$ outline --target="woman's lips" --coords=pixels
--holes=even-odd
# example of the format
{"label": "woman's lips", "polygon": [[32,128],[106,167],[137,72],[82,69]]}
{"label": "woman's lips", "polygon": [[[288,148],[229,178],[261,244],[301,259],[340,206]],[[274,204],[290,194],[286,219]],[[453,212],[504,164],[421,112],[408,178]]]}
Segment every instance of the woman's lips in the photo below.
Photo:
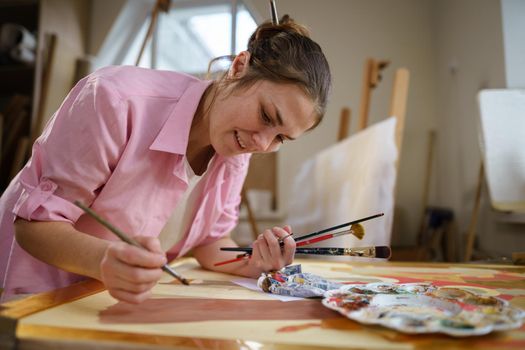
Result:
{"label": "woman's lips", "polygon": [[237,132],[239,131],[234,131],[235,138],[237,142],[237,143],[241,149],[245,150],[246,148],[246,146],[240,137],[239,133]]}

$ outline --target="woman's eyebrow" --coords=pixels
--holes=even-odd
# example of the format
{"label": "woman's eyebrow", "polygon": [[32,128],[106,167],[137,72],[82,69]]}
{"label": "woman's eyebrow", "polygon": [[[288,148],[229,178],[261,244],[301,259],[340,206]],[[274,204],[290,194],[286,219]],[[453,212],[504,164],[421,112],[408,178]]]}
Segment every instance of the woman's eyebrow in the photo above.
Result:
{"label": "woman's eyebrow", "polygon": [[283,126],[283,121],[280,111],[277,107],[277,106],[274,105],[275,113],[276,113],[276,117],[277,121],[280,126]]}
{"label": "woman's eyebrow", "polygon": [[[272,102],[272,105],[275,111],[275,116],[277,120],[277,122],[279,126],[283,126],[284,124],[280,111],[276,105]],[[295,138],[285,135],[284,135],[287,139],[291,141],[295,140]]]}

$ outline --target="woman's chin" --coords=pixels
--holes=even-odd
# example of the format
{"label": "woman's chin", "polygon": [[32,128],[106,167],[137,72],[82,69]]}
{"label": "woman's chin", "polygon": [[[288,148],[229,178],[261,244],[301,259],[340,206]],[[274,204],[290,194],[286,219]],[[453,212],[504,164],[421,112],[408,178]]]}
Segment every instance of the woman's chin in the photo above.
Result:
{"label": "woman's chin", "polygon": [[223,157],[230,157],[235,156],[246,153],[248,152],[246,151],[241,148],[236,145],[238,144],[226,144],[222,143],[222,144],[212,145],[216,153],[217,154]]}

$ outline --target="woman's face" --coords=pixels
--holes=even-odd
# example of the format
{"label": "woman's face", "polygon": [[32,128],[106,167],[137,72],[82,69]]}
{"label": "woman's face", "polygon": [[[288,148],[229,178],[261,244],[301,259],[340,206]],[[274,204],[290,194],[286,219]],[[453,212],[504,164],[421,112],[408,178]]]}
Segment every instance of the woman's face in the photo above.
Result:
{"label": "woman's face", "polygon": [[315,104],[297,85],[278,83],[262,80],[245,89],[238,89],[231,92],[225,91],[217,97],[209,115],[209,131],[210,143],[217,153],[223,156],[232,156],[244,153],[264,153],[277,151],[283,142],[295,140],[316,123]]}

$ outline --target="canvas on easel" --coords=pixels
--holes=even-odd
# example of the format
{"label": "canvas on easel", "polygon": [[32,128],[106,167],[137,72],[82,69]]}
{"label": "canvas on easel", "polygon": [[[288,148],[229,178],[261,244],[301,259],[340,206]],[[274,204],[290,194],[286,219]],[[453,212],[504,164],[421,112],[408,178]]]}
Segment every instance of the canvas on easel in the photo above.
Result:
{"label": "canvas on easel", "polygon": [[498,90],[482,90],[478,95],[480,111],[480,138],[483,161],[492,207],[497,210],[525,214],[525,90],[518,90],[500,89]]}
{"label": "canvas on easel", "polygon": [[480,114],[480,128],[479,132],[482,160],[480,165],[474,205],[466,238],[464,261],[470,261],[473,254],[477,223],[481,202],[482,190],[486,181],[489,192],[491,205],[502,221],[525,223],[525,137],[525,90],[501,89],[486,89],[479,92],[478,99]]}

